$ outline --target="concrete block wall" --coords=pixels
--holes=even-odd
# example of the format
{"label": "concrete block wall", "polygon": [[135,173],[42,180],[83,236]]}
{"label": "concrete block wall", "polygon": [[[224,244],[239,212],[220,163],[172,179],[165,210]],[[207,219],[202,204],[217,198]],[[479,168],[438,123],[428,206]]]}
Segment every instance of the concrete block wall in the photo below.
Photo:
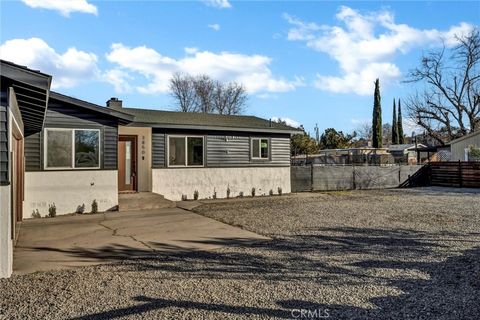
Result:
{"label": "concrete block wall", "polygon": [[407,180],[409,175],[412,175],[423,166],[417,165],[406,165],[404,166],[389,166],[385,167],[375,166],[297,166],[291,167],[291,182],[292,192],[311,191],[330,191],[341,190],[394,188],[399,186],[403,182]]}

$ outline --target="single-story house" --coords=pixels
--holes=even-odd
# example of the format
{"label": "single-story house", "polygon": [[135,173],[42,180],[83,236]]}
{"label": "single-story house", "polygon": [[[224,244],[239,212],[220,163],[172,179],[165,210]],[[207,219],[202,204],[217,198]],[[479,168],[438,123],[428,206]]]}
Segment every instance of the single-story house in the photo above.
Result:
{"label": "single-story house", "polygon": [[451,160],[454,161],[474,161],[474,160],[478,161],[478,159],[473,159],[471,152],[471,147],[478,149],[480,148],[480,129],[474,132],[463,136],[450,142],[451,154]]}
{"label": "single-story house", "polygon": [[270,191],[290,193],[290,136],[300,130],[258,117],[176,112],[122,107],[122,100],[115,98],[108,100],[105,107],[50,91],[51,76],[1,60],[1,89],[0,172],[1,194],[0,221],[0,277],[11,275],[12,241],[15,236],[15,223],[38,211],[43,216],[47,215],[49,206],[55,204],[57,214],[74,213],[80,205],[90,207],[93,201],[97,201],[99,211],[118,209],[118,194],[124,192],[155,192],[171,200],[192,199],[197,192],[199,198],[234,197],[242,194],[249,195],[254,187],[257,195],[268,195]]}
{"label": "single-story house", "polygon": [[[410,144],[393,144],[388,147],[388,152],[394,157],[396,162],[404,163],[413,164],[417,163],[417,149],[426,148],[427,146],[423,144],[419,143],[416,145],[412,143]],[[424,154],[419,154],[420,160],[428,156]]]}

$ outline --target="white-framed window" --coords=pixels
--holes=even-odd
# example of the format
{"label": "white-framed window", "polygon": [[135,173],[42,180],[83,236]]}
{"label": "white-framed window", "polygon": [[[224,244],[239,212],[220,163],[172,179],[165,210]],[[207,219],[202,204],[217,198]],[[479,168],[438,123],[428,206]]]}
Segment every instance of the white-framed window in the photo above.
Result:
{"label": "white-framed window", "polygon": [[269,159],[270,149],[270,142],[268,138],[252,138],[251,141],[251,158],[254,159],[260,159],[265,160]]}
{"label": "white-framed window", "polygon": [[204,137],[202,136],[168,135],[168,167],[204,167]]}
{"label": "white-framed window", "polygon": [[44,140],[44,169],[100,169],[100,130],[96,129],[68,129],[46,128]]}

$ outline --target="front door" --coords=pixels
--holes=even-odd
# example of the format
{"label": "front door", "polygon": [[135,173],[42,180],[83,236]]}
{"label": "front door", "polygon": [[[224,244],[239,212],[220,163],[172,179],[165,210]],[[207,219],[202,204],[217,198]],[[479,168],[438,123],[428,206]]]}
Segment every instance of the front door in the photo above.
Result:
{"label": "front door", "polygon": [[137,187],[136,163],[137,149],[137,141],[136,136],[119,136],[118,149],[118,180],[119,192],[132,192],[136,191]]}

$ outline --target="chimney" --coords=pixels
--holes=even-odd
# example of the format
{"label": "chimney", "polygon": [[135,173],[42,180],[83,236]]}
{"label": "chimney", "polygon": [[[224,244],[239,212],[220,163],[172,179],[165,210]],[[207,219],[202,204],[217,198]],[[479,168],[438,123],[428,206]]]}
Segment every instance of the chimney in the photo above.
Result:
{"label": "chimney", "polygon": [[106,104],[107,107],[117,107],[122,108],[122,101],[115,97],[113,97],[107,101]]}

